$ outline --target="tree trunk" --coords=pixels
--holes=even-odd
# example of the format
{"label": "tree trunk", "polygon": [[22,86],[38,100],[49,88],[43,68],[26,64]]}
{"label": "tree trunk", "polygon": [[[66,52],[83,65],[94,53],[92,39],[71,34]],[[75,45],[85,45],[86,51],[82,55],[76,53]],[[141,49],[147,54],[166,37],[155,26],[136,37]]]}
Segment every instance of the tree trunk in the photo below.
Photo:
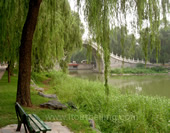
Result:
{"label": "tree trunk", "polygon": [[9,60],[8,65],[8,69],[7,67],[8,71],[8,83],[10,83],[11,79],[10,80],[11,72],[10,70],[11,66],[10,67],[11,63]]}
{"label": "tree trunk", "polygon": [[13,71],[14,69],[14,62],[12,60],[10,63],[10,76],[13,76],[14,75]]}
{"label": "tree trunk", "polygon": [[43,0],[30,0],[29,4],[29,8],[25,24],[24,25],[22,33],[21,44],[19,54],[19,70],[18,79],[17,96],[16,101],[22,105],[27,106],[31,106],[30,88],[31,70],[31,60],[32,42],[34,33],[37,22],[40,5],[42,1]]}

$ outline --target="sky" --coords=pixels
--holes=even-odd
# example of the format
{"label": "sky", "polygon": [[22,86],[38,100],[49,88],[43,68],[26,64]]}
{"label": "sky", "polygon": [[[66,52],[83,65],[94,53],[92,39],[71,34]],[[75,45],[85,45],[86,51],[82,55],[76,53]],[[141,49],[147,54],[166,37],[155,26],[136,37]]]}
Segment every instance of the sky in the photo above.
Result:
{"label": "sky", "polygon": [[[80,18],[82,23],[83,23],[85,31],[83,36],[83,40],[88,39],[88,29],[87,22],[85,22],[85,18],[84,17],[82,9],[79,14],[80,14]],[[132,28],[130,22],[133,21],[134,17],[130,14],[128,15],[127,16],[127,26],[129,33],[129,34],[134,33],[137,39],[138,37],[139,39],[139,35],[136,30],[135,34],[133,30],[132,32]],[[76,4],[76,0],[68,0],[70,4],[71,10],[76,11],[77,11]],[[168,21],[170,21],[170,13],[166,15],[168,16],[167,17]],[[82,3],[81,3],[82,5],[84,4]]]}

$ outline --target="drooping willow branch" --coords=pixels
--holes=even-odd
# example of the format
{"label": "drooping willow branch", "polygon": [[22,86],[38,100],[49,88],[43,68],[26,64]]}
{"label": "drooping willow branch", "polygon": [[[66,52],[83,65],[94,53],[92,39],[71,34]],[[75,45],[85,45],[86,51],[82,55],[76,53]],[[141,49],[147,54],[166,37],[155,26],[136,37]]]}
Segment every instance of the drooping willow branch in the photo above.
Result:
{"label": "drooping willow branch", "polygon": [[[127,22],[128,18],[127,16],[132,13],[131,18],[132,16],[134,20],[130,22],[132,29],[135,33],[137,30],[139,34],[140,33],[142,39],[145,39],[145,41],[142,41],[143,49],[144,54],[145,52],[145,62],[147,62],[148,58],[148,43],[150,43],[150,47],[151,51],[154,47],[157,51],[156,57],[158,60],[158,55],[160,48],[160,41],[158,38],[159,34],[160,20],[160,14],[162,14],[165,25],[166,25],[166,15],[169,11],[169,7],[170,3],[168,0],[161,0],[161,2],[158,0],[77,0],[77,4],[80,9],[82,3],[84,2],[84,14],[89,26],[89,31],[92,36],[97,43],[99,45],[103,48],[104,52],[105,72],[105,82],[106,92],[107,96],[109,93],[108,82],[109,60],[110,62],[109,41],[110,31],[112,27],[117,27],[115,26],[123,27],[127,28]],[[127,35],[127,31],[122,29],[121,30],[121,44],[123,48],[122,49],[124,48],[126,35]],[[150,29],[150,32],[145,31],[144,33],[143,29],[147,22],[147,28]],[[134,42],[133,39],[132,42]]]}

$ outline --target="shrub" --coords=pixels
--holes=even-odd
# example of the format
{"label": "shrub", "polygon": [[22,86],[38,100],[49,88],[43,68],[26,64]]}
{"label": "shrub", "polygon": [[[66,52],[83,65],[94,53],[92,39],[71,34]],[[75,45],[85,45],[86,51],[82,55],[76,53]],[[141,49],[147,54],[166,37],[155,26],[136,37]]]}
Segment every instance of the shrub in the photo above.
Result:
{"label": "shrub", "polygon": [[168,69],[161,67],[163,66],[159,66],[157,67],[153,67],[150,69],[156,72],[166,72],[167,70]]}
{"label": "shrub", "polygon": [[109,72],[113,73],[118,74],[123,74],[123,69],[121,68],[115,68],[117,69],[113,69]]}
{"label": "shrub", "polygon": [[167,68],[159,67],[146,68],[142,67],[137,67],[135,68],[122,68],[124,69],[120,68],[117,68],[110,71],[111,73],[118,74],[124,74],[122,73],[127,74],[146,74],[161,73],[167,73],[168,72]]}
{"label": "shrub", "polygon": [[145,68],[145,64],[139,63],[135,66],[138,68]]}

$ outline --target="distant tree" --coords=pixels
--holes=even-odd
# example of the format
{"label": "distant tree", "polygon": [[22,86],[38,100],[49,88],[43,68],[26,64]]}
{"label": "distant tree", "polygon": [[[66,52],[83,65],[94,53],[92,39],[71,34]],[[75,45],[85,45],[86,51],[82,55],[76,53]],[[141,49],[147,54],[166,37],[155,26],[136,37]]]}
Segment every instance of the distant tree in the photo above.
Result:
{"label": "distant tree", "polygon": [[130,34],[126,35],[126,32],[128,32],[126,28],[124,27],[118,28],[120,27],[115,27],[115,28],[111,30],[110,43],[110,50],[111,54],[113,52],[115,54],[120,55],[127,58],[131,57],[135,57],[133,56],[135,53],[136,39],[134,35],[132,34],[128,35]]}
{"label": "distant tree", "polygon": [[[160,29],[160,34],[161,46],[160,53],[158,58],[158,62],[164,64],[168,62],[170,62],[170,51],[169,53],[170,47],[170,25],[168,25],[165,30],[165,28]],[[150,61],[154,63],[156,62],[155,58],[154,58],[156,55],[156,51],[154,50],[152,54],[150,56]]]}
{"label": "distant tree", "polygon": [[70,62],[71,60],[71,62],[76,61],[77,63],[81,63],[82,60],[86,60],[90,63],[91,62],[95,63],[96,62],[93,54],[87,55],[89,54],[87,48],[86,48],[82,47],[84,48],[79,49],[72,54]]}
{"label": "distant tree", "polygon": [[[138,45],[135,45],[135,50],[134,59],[144,60],[145,57],[143,52],[142,47],[139,43]],[[155,58],[155,57],[154,56],[154,58]]]}
{"label": "distant tree", "polygon": [[161,29],[160,34],[161,44],[161,48],[160,52],[159,61],[160,63],[164,64],[168,62],[170,62],[170,50],[169,52],[170,48],[170,26],[166,29]]}
{"label": "distant tree", "polygon": [[76,61],[77,63],[81,63],[82,60],[86,60],[87,58],[87,49],[86,48],[83,48],[79,49],[72,54],[70,62],[71,60],[71,62]]}

